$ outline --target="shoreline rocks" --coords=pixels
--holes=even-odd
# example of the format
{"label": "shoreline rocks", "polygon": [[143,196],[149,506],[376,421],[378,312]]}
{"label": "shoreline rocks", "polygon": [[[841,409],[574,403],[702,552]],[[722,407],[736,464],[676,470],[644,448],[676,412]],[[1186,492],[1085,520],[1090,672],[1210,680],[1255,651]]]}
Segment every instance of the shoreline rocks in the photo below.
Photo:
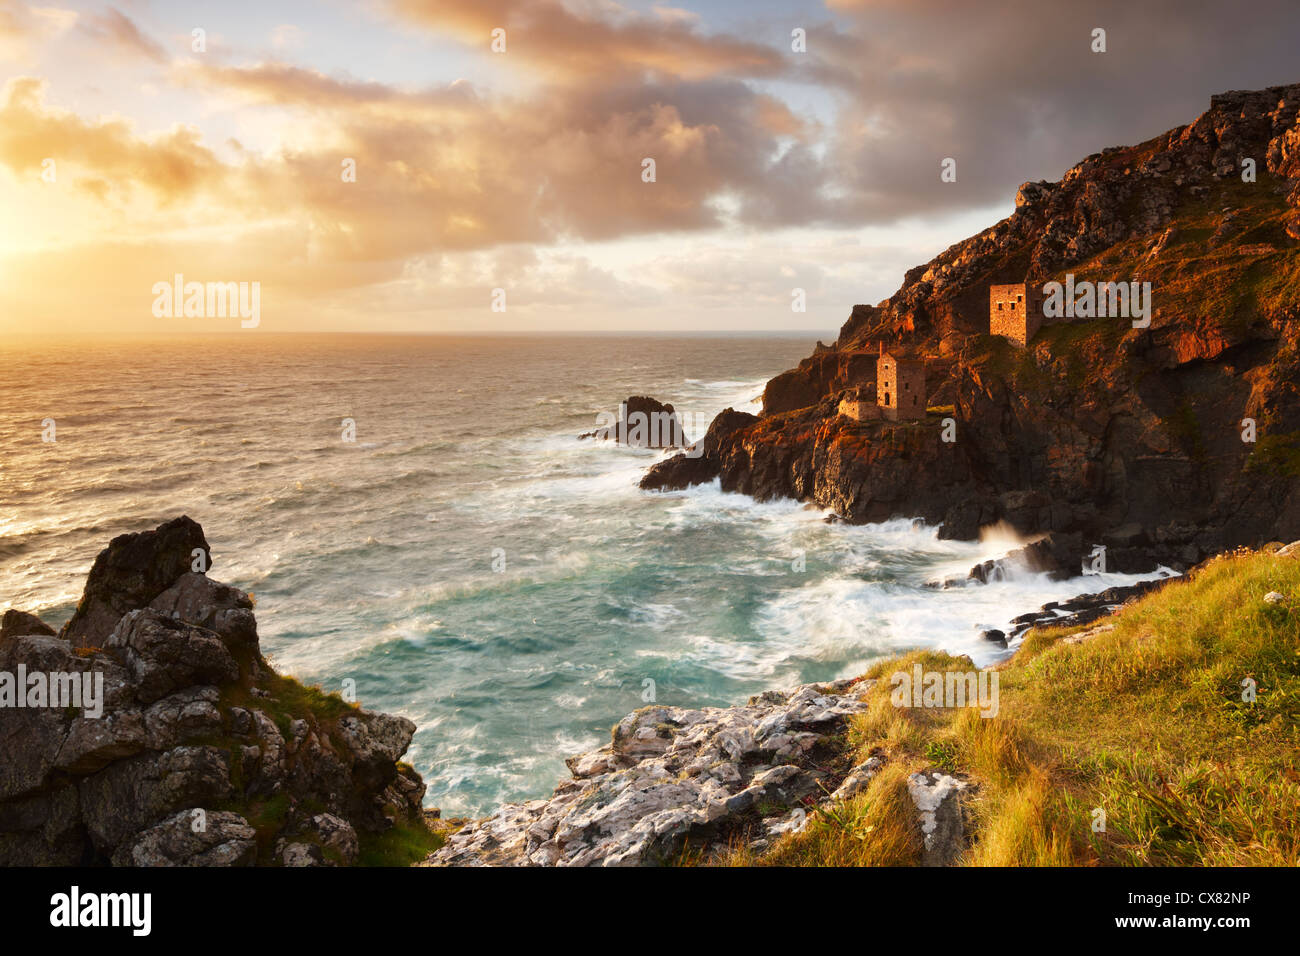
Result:
{"label": "shoreline rocks", "polygon": [[731,436],[758,421],[756,416],[728,407],[713,419],[704,437],[686,453],[681,453],[653,465],[640,480],[639,487],[646,490],[680,490],[692,485],[705,483],[719,476],[721,465],[721,450]]}
{"label": "shoreline rocks", "polygon": [[1066,601],[1047,603],[1035,611],[1019,615],[1011,620],[1012,630],[1008,638],[1013,640],[1034,627],[1071,627],[1090,624],[1108,615],[1129,602],[1163,587],[1180,576],[1172,575],[1166,577],[1125,586],[1112,587],[1096,593],[1078,595]]}
{"label": "shoreline rocks", "polygon": [[573,777],[559,784],[550,799],[507,804],[488,817],[465,825],[422,865],[614,866],[651,865],[674,860],[687,846],[720,849],[736,838],[761,848],[776,835],[798,827],[814,806],[861,791],[880,765],[879,757],[851,767],[839,736],[851,716],[867,709],[864,697],[875,681],[843,681],[805,685],[792,692],[767,691],[736,707],[691,709],[652,705],[627,716],[614,728],[609,745],[566,761]]}

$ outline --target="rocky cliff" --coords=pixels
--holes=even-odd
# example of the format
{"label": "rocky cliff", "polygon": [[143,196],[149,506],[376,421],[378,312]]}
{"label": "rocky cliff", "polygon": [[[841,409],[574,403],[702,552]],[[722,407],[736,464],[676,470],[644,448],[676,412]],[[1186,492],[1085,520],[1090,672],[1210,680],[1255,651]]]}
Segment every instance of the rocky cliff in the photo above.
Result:
{"label": "rocky cliff", "polygon": [[[702,464],[669,459],[647,473],[643,488],[674,488],[719,477],[723,488],[765,498],[783,496],[814,501],[857,523],[911,515],[942,523],[945,537],[973,538],[983,525],[1002,520],[1026,534],[1054,532],[1077,544],[1065,565],[1107,543],[1109,568],[1144,572],[1160,561],[1181,569],[1228,547],[1300,535],[1300,156],[1300,85],[1217,95],[1200,119],[1135,146],[1110,148],[1084,159],[1057,182],[1025,183],[1011,216],[908,272],[898,293],[875,306],[855,305],[837,340],[767,384],[762,419],[731,429]],[[1001,283],[1061,281],[1068,272],[1079,281],[1151,282],[1154,310],[1149,327],[1135,328],[1130,318],[1098,318],[1046,326],[1023,348],[988,333],[988,286]],[[838,399],[847,388],[874,385],[875,359],[881,340],[926,354],[930,413],[914,423],[858,422],[837,415]]]}
{"label": "rocky cliff", "polygon": [[[366,840],[420,821],[424,786],[416,772],[399,762],[416,728],[404,718],[370,712],[275,673],[261,653],[250,595],[207,578],[212,556],[200,525],[183,516],[150,531],[116,537],[95,561],[76,613],[58,635],[34,615],[10,609],[0,625],[0,686],[7,675],[10,698],[0,698],[0,865],[308,865],[353,863]],[[66,707],[53,698],[58,681],[71,688],[74,674],[82,688],[103,687],[97,700]]]}

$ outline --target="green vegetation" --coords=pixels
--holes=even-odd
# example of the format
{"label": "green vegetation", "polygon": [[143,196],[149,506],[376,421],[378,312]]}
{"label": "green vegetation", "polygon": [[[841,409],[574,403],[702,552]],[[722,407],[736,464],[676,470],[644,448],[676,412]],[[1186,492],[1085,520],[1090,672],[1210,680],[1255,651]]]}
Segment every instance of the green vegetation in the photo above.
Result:
{"label": "green vegetation", "polygon": [[[934,766],[964,774],[974,783],[972,844],[961,861],[966,865],[1296,865],[1300,858],[1300,587],[1300,559],[1243,551],[1212,560],[1185,580],[1173,582],[1105,621],[1115,627],[1079,643],[1061,640],[1083,628],[1032,631],[1019,653],[1000,670],[999,715],[982,719],[977,709],[899,709],[890,704],[888,675],[919,662],[925,670],[970,669],[970,660],[927,651],[876,664],[866,676],[884,679],[871,691],[869,711],[854,720],[846,737],[858,760],[882,751],[889,761],[864,793],[831,811],[817,811],[803,832],[784,837],[762,857],[739,848],[721,862],[732,865],[911,865],[920,860],[914,809],[905,789],[908,774]],[[1105,832],[1092,830],[1097,809],[1105,812]],[[1262,600],[1272,590],[1286,596],[1280,605]],[[1243,687],[1254,689],[1254,701],[1243,700]]]}
{"label": "green vegetation", "polygon": [[[286,739],[292,736],[290,729],[293,720],[307,720],[326,746],[341,750],[343,745],[332,740],[340,718],[359,710],[359,705],[288,676],[270,673],[264,661],[255,662],[247,658],[240,661],[242,680],[221,690],[222,711],[235,707],[260,710],[272,720]],[[241,814],[256,831],[259,864],[274,865],[274,844],[290,812],[289,796],[282,794],[270,797],[243,797],[246,784],[241,744],[232,736],[216,736],[194,741],[223,749],[229,760],[233,790],[242,796],[225,802],[217,808]],[[392,828],[381,834],[358,833],[359,847],[357,866],[409,866],[445,843],[444,828],[432,829],[423,821],[402,821],[393,808],[386,808],[385,813],[395,820]],[[323,813],[325,805],[308,799],[295,808],[303,814]],[[337,863],[343,862],[337,849],[321,846],[325,859]],[[258,669],[263,674],[255,683],[251,675]],[[298,838],[301,842],[313,842],[306,836]],[[254,687],[270,696],[253,693]]]}
{"label": "green vegetation", "polygon": [[[1214,324],[1226,332],[1240,332],[1263,314],[1280,314],[1300,303],[1300,257],[1296,256],[1284,225],[1291,211],[1282,195],[1270,188],[1264,172],[1260,183],[1244,183],[1232,176],[1212,185],[1199,198],[1188,194],[1173,213],[1174,233],[1165,249],[1154,259],[1148,259],[1148,244],[1156,236],[1134,237],[1112,247],[1091,260],[1070,268],[1077,280],[1106,281],[1126,277],[1152,283],[1157,325],[1175,318]],[[1212,239],[1223,217],[1222,209],[1231,208],[1236,215],[1226,237],[1217,242]],[[1101,320],[1084,326],[1113,326],[1122,335],[1123,324]],[[1064,273],[1053,278],[1063,280]]]}
{"label": "green vegetation", "polygon": [[357,864],[361,866],[382,867],[405,867],[417,862],[443,846],[446,841],[446,828],[432,829],[421,821],[404,824],[398,824],[380,835],[359,835],[359,852]]}
{"label": "green vegetation", "polygon": [[1254,450],[1247,463],[1248,469],[1264,471],[1283,477],[1300,478],[1300,431],[1287,434],[1277,435],[1264,435],[1258,439]]}
{"label": "green vegetation", "polygon": [[[1264,172],[1259,183],[1242,183],[1236,176],[1211,184],[1197,197],[1187,192],[1170,219],[1173,231],[1160,255],[1150,258],[1151,244],[1163,235],[1163,230],[1127,239],[1048,278],[1063,283],[1068,271],[1077,282],[1138,281],[1151,282],[1155,326],[1177,325],[1183,334],[1174,344],[1187,350],[1212,355],[1236,341],[1262,317],[1292,315],[1300,305],[1300,258],[1285,228],[1292,211],[1283,196],[1271,187]],[[974,336],[964,357],[971,366],[1000,379],[1019,391],[1045,395],[1054,387],[1078,391],[1118,368],[1136,381],[1148,371],[1137,353],[1123,347],[1127,338],[1141,334],[1123,319],[1104,318],[1045,325],[1023,350],[1006,341],[990,342],[987,336]],[[1149,143],[1103,157],[1104,165],[1134,169],[1148,157]],[[1138,217],[1141,192],[1136,187],[1129,207],[1120,216],[1130,222]],[[1224,219],[1223,209],[1231,209],[1236,216],[1222,238],[1213,238]]]}

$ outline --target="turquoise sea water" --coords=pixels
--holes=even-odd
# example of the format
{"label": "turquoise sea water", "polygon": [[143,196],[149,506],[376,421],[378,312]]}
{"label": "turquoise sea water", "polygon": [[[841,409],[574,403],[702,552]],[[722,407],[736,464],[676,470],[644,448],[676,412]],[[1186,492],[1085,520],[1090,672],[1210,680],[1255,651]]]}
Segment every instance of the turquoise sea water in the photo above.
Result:
{"label": "turquoise sea water", "polygon": [[[430,786],[427,802],[451,814],[481,814],[503,800],[544,796],[566,772],[562,757],[600,744],[619,717],[653,699],[670,705],[725,705],[764,689],[854,674],[875,657],[926,644],[972,655],[982,665],[1003,653],[977,639],[977,632],[1052,600],[1134,579],[1113,574],[1054,583],[1037,576],[940,592],[921,587],[1014,547],[1014,541],[940,542],[936,530],[905,519],[863,528],[824,524],[822,510],[788,501],[760,504],[709,485],[670,495],[640,492],[635,483],[660,453],[576,440],[629,394],[652,394],[702,424],[727,405],[754,411],[764,381],[812,351],[812,337],[521,337],[273,336],[250,334],[207,339],[108,345],[8,345],[2,355],[11,374],[0,380],[0,605],[37,611],[57,625],[70,616],[94,556],[112,536],[186,513],[203,524],[214,553],[212,576],[255,593],[262,646],[279,668],[330,690],[352,677],[365,707],[405,714],[420,726],[408,757]],[[46,418],[55,420],[57,443],[40,441]],[[355,443],[342,440],[346,418],[355,421]]]}

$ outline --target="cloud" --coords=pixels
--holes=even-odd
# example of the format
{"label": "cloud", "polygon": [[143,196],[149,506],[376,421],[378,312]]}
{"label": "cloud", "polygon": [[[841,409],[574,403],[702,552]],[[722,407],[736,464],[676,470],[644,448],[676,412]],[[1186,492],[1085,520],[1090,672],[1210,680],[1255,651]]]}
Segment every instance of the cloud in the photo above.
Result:
{"label": "cloud", "polygon": [[80,27],[89,37],[107,42],[114,48],[132,57],[140,57],[152,62],[163,63],[167,58],[164,48],[141,31],[131,19],[114,8],[109,8],[106,12],[91,14],[81,21]]}
{"label": "cloud", "polygon": [[[545,88],[525,97],[483,97],[467,82],[413,92],[271,62],[242,68],[196,64],[177,71],[186,85],[216,94],[234,93],[245,103],[316,113],[332,139],[327,148],[318,142],[276,158],[288,170],[276,193],[288,189],[323,219],[347,223],[351,242],[373,241],[409,252],[489,247],[499,243],[606,239],[620,236],[714,228],[726,219],[715,200],[725,194],[757,220],[772,222],[802,217],[808,192],[816,189],[815,163],[804,143],[805,123],[778,100],[733,80],[607,83],[580,88]],[[335,171],[344,155],[358,161],[358,182],[340,190]],[[640,175],[644,158],[656,160],[656,182],[645,183]]]}
{"label": "cloud", "polygon": [[159,202],[169,203],[219,186],[225,171],[210,150],[201,145],[198,129],[178,124],[163,134],[145,140],[136,136],[127,120],[117,119],[94,122],[83,120],[74,113],[50,107],[45,103],[46,82],[32,77],[17,77],[7,82],[0,97],[0,163],[19,175],[39,170],[44,158],[53,158],[58,166],[93,172],[95,179],[115,184],[119,191],[128,192],[137,187],[152,193]]}
{"label": "cloud", "polygon": [[558,80],[581,83],[642,74],[695,80],[724,76],[776,76],[789,68],[789,60],[774,48],[728,36],[702,34],[695,29],[695,18],[671,7],[657,7],[653,17],[642,17],[612,3],[576,9],[557,0],[391,0],[393,10],[402,18],[437,33],[452,33],[467,43],[488,50],[494,28],[506,30],[506,62],[521,62]]}
{"label": "cloud", "polygon": [[78,14],[74,11],[51,7],[34,7],[17,0],[0,0],[0,61],[27,67],[35,61],[36,54],[45,43],[72,28],[78,19]]}
{"label": "cloud", "polygon": [[377,81],[360,81],[347,76],[331,76],[319,71],[280,62],[271,62],[242,66],[222,66],[203,61],[189,61],[176,66],[172,75],[178,83],[200,90],[228,90],[241,95],[248,104],[275,105],[306,110],[336,112],[343,117],[350,111],[364,110],[378,116],[390,111],[394,116],[410,121],[427,118],[432,115],[480,107],[473,87],[462,80],[422,91],[408,92]]}
{"label": "cloud", "polygon": [[[286,23],[272,32],[272,53],[260,62],[241,61],[239,51],[168,60],[164,50],[114,7],[83,15],[0,0],[0,45],[27,57],[75,27],[66,46],[84,54],[88,37],[137,64],[152,85],[168,87],[137,118],[183,120],[142,133],[127,103],[105,116],[73,112],[61,104],[97,102],[74,74],[67,86],[20,75],[0,91],[0,167],[28,188],[23,211],[57,205],[79,242],[41,261],[141,282],[157,269],[264,280],[280,303],[364,312],[368,301],[419,314],[478,306],[485,283],[510,282],[516,302],[598,312],[600,300],[631,308],[707,308],[712,314],[752,295],[756,307],[778,309],[796,284],[825,302],[860,299],[854,288],[896,286],[899,272],[941,249],[895,244],[769,246],[766,238],[819,228],[833,234],[898,224],[904,238],[933,221],[970,232],[964,213],[1007,207],[1021,180],[1059,177],[1069,165],[1104,146],[1144,139],[1199,114],[1213,91],[1295,81],[1291,41],[1300,26],[1300,7],[1261,0],[1248,19],[1225,7],[1102,0],[1086,8],[1062,7],[1047,19],[1030,0],[977,4],[928,0],[846,0],[774,13],[748,10],[744,36],[709,31],[702,19],[662,3],[641,14],[606,0],[387,0],[403,29],[465,43],[456,71],[475,78],[401,84],[289,59],[299,31]],[[642,256],[639,273],[609,268],[587,250],[618,243],[671,244],[682,253]],[[782,47],[792,22],[807,27],[807,54]],[[59,184],[42,192],[38,174],[45,157],[59,162]],[[507,29],[508,53],[489,52],[490,31]],[[1108,52],[1090,52],[1091,30],[1107,29]],[[957,160],[957,183],[940,182],[940,161]],[[656,160],[656,182],[641,180],[645,158]],[[52,64],[69,49],[55,44],[40,61]],[[340,177],[345,159],[356,164],[356,182]]]}
{"label": "cloud", "polygon": [[293,24],[280,24],[271,31],[271,43],[273,48],[277,50],[285,50],[301,47],[303,40],[303,34],[301,28]]}
{"label": "cloud", "polygon": [[[1230,88],[1254,88],[1299,80],[1291,40],[1300,28],[1300,7],[1285,0],[1261,0],[1247,17],[1229,6],[1158,0],[1140,5],[1121,0],[1053,6],[1049,17],[1038,0],[1004,0],[994,5],[939,0],[831,0],[837,21],[809,32],[809,48],[827,77],[833,77],[839,111],[827,141],[824,175],[840,196],[834,221],[883,222],[914,214],[938,214],[1009,200],[1018,184],[1028,179],[1058,178],[1069,166],[1106,146],[1137,142],[1192,119],[1208,107],[1209,94]],[[940,161],[948,156],[957,160],[957,183],[940,182]],[[1093,29],[1106,30],[1107,52],[1092,52]]]}

